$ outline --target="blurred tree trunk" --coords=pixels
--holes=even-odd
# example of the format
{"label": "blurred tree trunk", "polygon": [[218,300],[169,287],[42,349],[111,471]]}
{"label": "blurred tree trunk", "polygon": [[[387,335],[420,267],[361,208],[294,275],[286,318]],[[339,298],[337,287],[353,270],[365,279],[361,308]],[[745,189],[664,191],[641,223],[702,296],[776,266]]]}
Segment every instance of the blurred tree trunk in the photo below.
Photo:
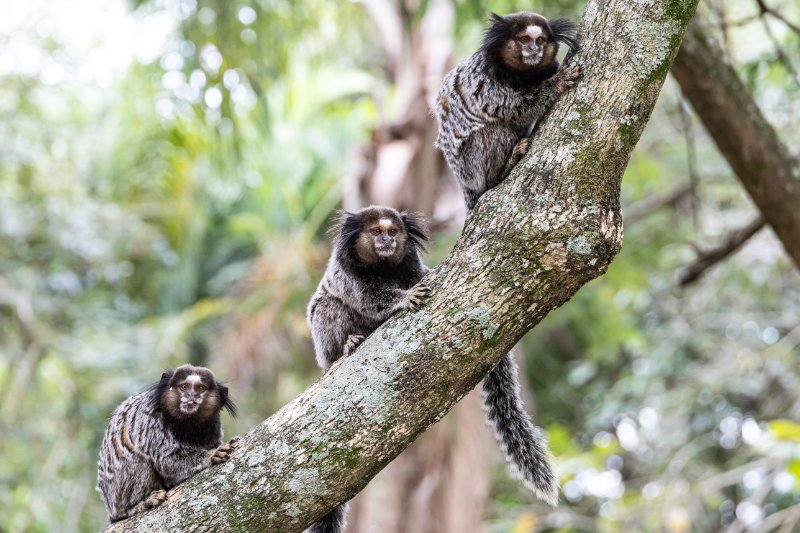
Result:
{"label": "blurred tree trunk", "polygon": [[433,293],[422,310],[395,315],[364,341],[354,354],[342,360],[306,391],[244,437],[241,447],[226,464],[203,471],[172,491],[163,506],[112,525],[107,531],[245,531],[297,532],[361,490],[367,482],[468,393],[529,329],[573,296],[580,287],[604,273],[621,245],[622,227],[619,200],[622,174],[652,110],[697,0],[616,0],[612,2],[590,0],[582,22],[583,48],[573,59],[584,67],[585,75],[576,88],[560,99],[542,123],[531,150],[506,181],[482,197],[449,257],[425,278]]}
{"label": "blurred tree trunk", "polygon": [[709,38],[701,23],[695,19],[689,27],[672,68],[672,73],[680,84],[683,93],[690,102],[709,133],[766,220],[781,241],[786,251],[800,269],[800,165],[789,153],[765,118],[733,68],[725,62],[722,52]]}
{"label": "blurred tree trunk", "polygon": [[[345,178],[343,204],[345,209],[352,210],[371,204],[389,205],[401,210],[415,210],[430,216],[434,214],[440,190],[445,183],[453,184],[442,156],[434,147],[438,127],[429,110],[441,80],[452,65],[452,36],[455,13],[453,4],[447,0],[434,0],[424,5],[406,0],[361,0],[379,31],[385,60],[386,83],[374,97],[378,111],[379,119],[369,142],[358,149],[350,165],[351,171]],[[463,211],[461,195],[458,191],[454,198],[445,198],[449,203],[447,211]],[[423,16],[413,13],[413,9],[425,9]]]}

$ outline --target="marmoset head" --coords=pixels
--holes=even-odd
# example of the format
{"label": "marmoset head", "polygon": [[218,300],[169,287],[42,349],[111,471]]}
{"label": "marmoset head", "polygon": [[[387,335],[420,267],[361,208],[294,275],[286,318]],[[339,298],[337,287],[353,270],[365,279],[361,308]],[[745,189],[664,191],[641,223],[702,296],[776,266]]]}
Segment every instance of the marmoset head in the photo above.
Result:
{"label": "marmoset head", "polygon": [[564,42],[574,51],[577,46],[574,36],[576,26],[565,19],[557,19],[550,21],[538,14],[529,12],[521,12],[502,16],[491,13],[491,24],[486,30],[483,47],[497,61],[507,69],[518,72],[536,72],[548,69],[556,60],[556,55],[559,49],[559,42]]}
{"label": "marmoset head", "polygon": [[160,382],[155,386],[160,408],[172,419],[182,421],[191,419],[197,421],[204,421],[218,416],[223,408],[227,409],[232,415],[236,415],[236,408],[228,393],[228,387],[216,380],[212,371],[204,367],[196,367],[188,364],[178,367],[175,371],[170,370],[163,373]]}
{"label": "marmoset head", "polygon": [[331,229],[336,236],[336,243],[340,253],[355,264],[364,266],[399,265],[410,254],[416,259],[417,250],[423,249],[428,239],[427,229],[423,216],[411,213],[399,213],[394,208],[379,206],[370,206],[354,213],[342,212],[338,223]]}

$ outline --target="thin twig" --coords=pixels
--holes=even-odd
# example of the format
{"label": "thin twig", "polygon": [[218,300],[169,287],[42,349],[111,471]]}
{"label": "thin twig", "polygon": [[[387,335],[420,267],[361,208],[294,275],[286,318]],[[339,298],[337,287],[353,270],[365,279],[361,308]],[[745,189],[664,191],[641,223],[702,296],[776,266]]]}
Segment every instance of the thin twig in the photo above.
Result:
{"label": "thin twig", "polygon": [[745,227],[731,233],[720,246],[701,254],[695,263],[686,268],[680,277],[679,281],[680,287],[685,287],[698,279],[709,269],[736,251],[749,239],[765,226],[766,222],[762,216],[759,216]]}
{"label": "thin twig", "polygon": [[784,528],[777,533],[790,533],[793,527],[800,518],[800,503],[798,503],[769,515],[756,527],[752,529],[752,533],[766,533],[776,531],[779,526],[783,524]]}
{"label": "thin twig", "polygon": [[721,46],[724,51],[725,49],[726,55],[729,51],[729,39],[727,17],[725,9],[725,2],[714,2],[712,5],[712,9],[716,16],[721,36]]}
{"label": "thin twig", "polygon": [[687,154],[686,161],[689,178],[692,222],[695,233],[699,232],[697,189],[698,182],[697,161],[694,134],[691,115],[688,109],[688,103],[683,97],[678,104],[681,128],[685,141]]}
{"label": "thin twig", "polygon": [[794,32],[800,35],[800,26],[797,25],[789,21],[782,15],[777,11],[767,6],[764,0],[755,0],[758,6],[761,14],[768,14],[779,20],[785,24],[789,28]]}
{"label": "thin twig", "polygon": [[773,34],[768,22],[765,18],[762,18],[762,23],[765,32],[772,43],[773,47],[774,47],[778,62],[781,63],[790,75],[796,84],[800,85],[800,77],[792,62],[780,44],[778,40]]}
{"label": "thin twig", "polygon": [[787,512],[782,524],[782,526],[778,533],[790,533],[795,530],[795,526],[800,522],[800,504],[796,504],[785,511],[790,511],[792,512]]}
{"label": "thin twig", "polygon": [[729,486],[739,483],[747,472],[762,468],[771,471],[776,469],[784,464],[784,460],[780,458],[771,456],[767,456],[710,477],[700,483],[699,492],[705,496],[710,496]]}
{"label": "thin twig", "polygon": [[726,26],[730,28],[733,27],[740,27],[745,26],[761,18],[761,14],[754,14],[742,18],[738,20],[727,22]]}
{"label": "thin twig", "polygon": [[[762,507],[764,501],[770,492],[775,478],[777,474],[777,467],[771,469],[759,488],[747,501],[760,508]],[[729,527],[725,533],[738,533],[748,528],[747,524],[742,519],[737,517],[737,518]]]}
{"label": "thin twig", "polygon": [[684,184],[679,186],[668,192],[662,195],[652,195],[636,203],[628,209],[624,216],[624,220],[626,225],[634,224],[658,210],[665,207],[671,207],[677,204],[692,192],[690,184]]}

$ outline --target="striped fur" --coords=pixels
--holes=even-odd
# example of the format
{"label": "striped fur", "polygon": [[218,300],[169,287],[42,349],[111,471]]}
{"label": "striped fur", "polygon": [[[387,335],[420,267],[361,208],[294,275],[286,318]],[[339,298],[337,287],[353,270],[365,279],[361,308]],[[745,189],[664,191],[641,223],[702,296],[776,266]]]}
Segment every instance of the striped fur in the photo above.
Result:
{"label": "striped fur", "polygon": [[[569,34],[575,28],[559,18],[555,33],[545,18],[536,14],[523,12],[501,17],[494,14],[482,47],[447,74],[440,87],[434,106],[433,112],[439,123],[436,145],[442,152],[456,179],[462,188],[468,210],[472,209],[482,194],[502,182],[527,150],[527,141],[515,153],[514,149],[530,132],[534,123],[541,119],[560,95],[568,89],[581,72],[576,66],[560,70],[556,56],[559,41],[567,42],[572,49],[576,44]],[[513,40],[515,33],[530,25],[535,25],[548,40],[542,62],[523,71],[508,67],[505,63],[509,54],[505,44]]]}
{"label": "striped fur", "polygon": [[524,407],[521,397],[517,366],[512,354],[508,353],[484,379],[482,383],[482,392],[487,420],[494,428],[497,440],[501,443],[501,448],[505,454],[513,475],[522,480],[524,486],[550,505],[556,506],[558,502],[558,480],[551,466],[551,454],[542,430],[534,425]]}
{"label": "striped fur", "polygon": [[308,533],[339,533],[343,532],[346,526],[346,520],[347,504],[345,504],[335,508],[322,518],[313,524],[307,529]]}
{"label": "striped fur", "polygon": [[[230,445],[223,445],[220,412],[223,407],[233,410],[233,405],[227,396],[227,387],[216,382],[208,369],[185,365],[172,372],[163,373],[162,380],[145,391],[128,398],[114,410],[100,449],[97,487],[112,523],[149,509],[161,503],[165,498],[164,492],[211,465],[226,460]],[[196,414],[175,418],[169,414],[170,406],[166,406],[163,401],[168,392],[175,394],[175,380],[200,377],[207,388],[200,402],[200,409]]]}
{"label": "striped fur", "polygon": [[[573,53],[578,46],[573,36],[575,26],[561,18],[551,22],[540,15],[524,12],[503,16],[493,15],[482,47],[450,72],[442,82],[433,111],[439,123],[436,145],[441,151],[463,191],[467,208],[471,210],[484,192],[503,181],[526,152],[533,124],[541,119],[559,96],[575,83],[581,72],[577,66],[560,69],[556,56],[559,42],[565,42]],[[556,505],[558,500],[558,482],[550,464],[550,452],[541,430],[533,425],[522,404],[516,363],[510,353],[485,378],[482,385],[487,420],[493,426],[513,472],[521,477],[525,486],[551,505]],[[519,36],[530,37],[542,38],[538,63],[527,68],[515,55],[520,47]]]}
{"label": "striped fur", "polygon": [[[308,320],[312,334],[317,362],[324,371],[343,355],[348,339],[355,338],[362,340],[376,329],[393,314],[401,309],[413,307],[418,298],[417,292],[427,294],[427,288],[417,285],[427,270],[420,257],[420,253],[428,239],[425,221],[421,216],[409,213],[400,213],[389,207],[371,206],[354,213],[342,213],[341,219],[334,227],[334,248],[325,273],[308,306]],[[365,262],[357,252],[369,224],[380,219],[391,219],[400,231],[394,239],[397,243],[394,256],[387,259],[376,259],[372,262]]]}

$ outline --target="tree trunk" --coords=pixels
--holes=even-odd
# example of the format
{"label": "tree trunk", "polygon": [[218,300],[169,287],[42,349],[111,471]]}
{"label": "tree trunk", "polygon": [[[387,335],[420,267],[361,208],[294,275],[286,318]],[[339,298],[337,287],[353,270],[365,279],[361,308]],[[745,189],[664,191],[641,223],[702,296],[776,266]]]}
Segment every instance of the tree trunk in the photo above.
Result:
{"label": "tree trunk", "polygon": [[672,67],[672,73],[680,84],[683,93],[690,102],[709,133],[768,223],[773,229],[796,266],[800,269],[800,165],[791,156],[763,115],[732,67],[726,63],[719,48],[709,40],[699,22],[694,21],[689,28]]}
{"label": "tree trunk", "polygon": [[336,505],[348,499],[478,383],[515,343],[550,311],[567,301],[581,286],[604,272],[621,245],[622,229],[619,200],[621,176],[653,106],[697,0],[590,0],[582,22],[583,48],[573,59],[584,67],[584,79],[557,103],[544,121],[528,155],[505,182],[485,195],[469,218],[452,254],[426,277],[433,294],[422,310],[397,314],[362,343],[353,355],[341,361],[305,392],[243,438],[243,445],[226,464],[208,469],[173,490],[163,506],[111,526],[108,531],[244,531],[298,532]]}
{"label": "tree trunk", "polygon": [[[382,28],[380,32],[388,83],[392,88],[381,87],[374,95],[379,118],[369,141],[358,149],[350,164],[350,170],[344,178],[343,207],[352,211],[371,204],[391,206],[399,210],[415,210],[431,217],[434,213],[440,184],[448,177],[446,164],[442,155],[434,146],[438,126],[430,111],[440,81],[451,67],[452,45],[451,38],[456,9],[449,0],[433,0],[416,12],[403,0],[362,0],[376,28]],[[460,192],[456,200],[462,204]],[[391,97],[382,92],[393,92]]]}

